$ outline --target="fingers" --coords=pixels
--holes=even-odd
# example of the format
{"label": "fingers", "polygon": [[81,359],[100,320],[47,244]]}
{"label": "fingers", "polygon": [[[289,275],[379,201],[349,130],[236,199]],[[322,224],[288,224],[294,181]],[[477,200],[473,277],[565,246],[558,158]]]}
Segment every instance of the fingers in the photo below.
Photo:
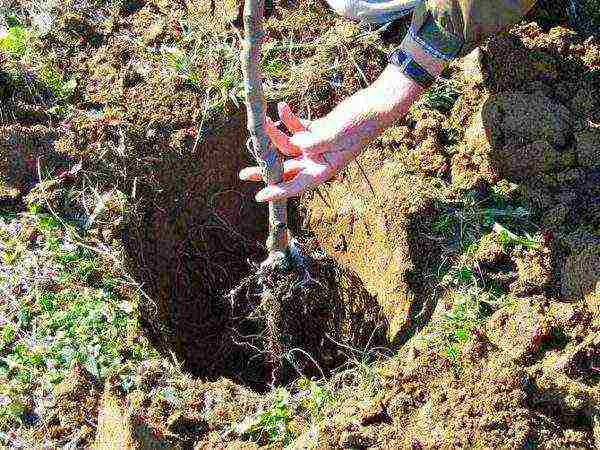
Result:
{"label": "fingers", "polygon": [[332,150],[332,144],[328,141],[324,140],[322,136],[312,132],[299,132],[290,138],[290,142],[294,147],[299,149],[304,154],[314,156],[333,151]]}
{"label": "fingers", "polygon": [[239,173],[239,178],[244,181],[253,181],[257,182],[262,180],[262,177],[261,168],[256,166],[254,167],[250,167],[242,169]]}
{"label": "fingers", "polygon": [[301,150],[296,146],[291,143],[290,137],[286,135],[278,129],[271,119],[267,117],[265,123],[265,130],[267,134],[279,151],[285,155],[294,157],[301,155]]}
{"label": "fingers", "polygon": [[[298,173],[304,167],[302,161],[298,159],[292,159],[284,162],[284,173],[283,177],[284,181],[288,181],[294,178]],[[255,166],[246,168],[240,171],[239,178],[244,181],[261,181],[263,180],[261,167]]]}
{"label": "fingers", "polygon": [[284,102],[280,102],[278,105],[278,110],[279,116],[288,129],[292,134],[309,130],[302,122],[292,111],[288,104]]}
{"label": "fingers", "polygon": [[307,173],[300,172],[293,180],[275,185],[268,186],[257,193],[256,198],[256,202],[268,202],[296,196],[313,186],[313,177]]}

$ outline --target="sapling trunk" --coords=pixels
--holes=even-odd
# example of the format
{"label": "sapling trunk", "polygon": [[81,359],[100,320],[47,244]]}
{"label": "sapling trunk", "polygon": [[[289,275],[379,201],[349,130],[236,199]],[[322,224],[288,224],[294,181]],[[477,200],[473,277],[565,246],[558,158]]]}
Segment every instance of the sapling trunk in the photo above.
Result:
{"label": "sapling trunk", "polygon": [[[245,0],[244,11],[244,18],[245,40],[242,52],[241,64],[244,80],[247,114],[247,124],[253,147],[254,155],[262,169],[264,181],[268,184],[280,183],[283,178],[283,167],[281,158],[265,132],[266,104],[262,84],[262,77],[260,72],[261,52],[262,42],[264,37],[263,20],[265,0]],[[269,236],[267,242],[270,261],[276,261],[287,257],[289,248],[289,241],[287,221],[287,201],[269,202]]]}

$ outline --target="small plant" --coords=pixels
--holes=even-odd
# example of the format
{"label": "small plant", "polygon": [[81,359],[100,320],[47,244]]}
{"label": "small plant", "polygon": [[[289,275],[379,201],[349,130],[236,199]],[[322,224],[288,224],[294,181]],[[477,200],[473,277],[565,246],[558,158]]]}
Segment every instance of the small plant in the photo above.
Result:
{"label": "small plant", "polygon": [[440,81],[432,86],[431,88],[423,94],[422,104],[431,109],[435,109],[445,113],[450,111],[459,97],[459,93],[449,81]]}
{"label": "small plant", "polygon": [[154,356],[153,350],[142,340],[131,304],[118,293],[124,281],[105,267],[105,263],[95,252],[72,241],[68,224],[45,212],[38,204],[30,203],[28,211],[16,214],[2,214],[0,221],[0,236],[8,236],[8,245],[3,248],[3,260],[10,258],[12,265],[0,277],[0,291],[10,293],[18,291],[18,295],[9,295],[0,302],[0,434],[30,419],[22,405],[22,393],[35,391],[41,399],[50,398],[56,384],[65,379],[73,362],[78,362],[102,382],[109,374],[117,372],[125,376],[139,362]]}
{"label": "small plant", "polygon": [[18,25],[14,25],[9,27],[5,35],[0,38],[0,49],[4,51],[15,58],[19,58],[25,55],[29,49],[30,33],[23,27]]}
{"label": "small plant", "polygon": [[446,333],[447,338],[454,342],[463,344],[471,338],[473,330],[477,328],[481,323],[483,316],[480,303],[475,296],[467,295],[458,299],[458,303],[453,306],[451,310],[444,314],[442,322],[442,328]]}
{"label": "small plant", "polygon": [[443,283],[447,285],[461,286],[466,285],[472,284],[475,280],[474,272],[471,267],[464,265],[460,265],[451,267],[447,274],[443,278]]}
{"label": "small plant", "polygon": [[314,422],[317,423],[323,419],[323,411],[325,407],[333,402],[333,397],[330,391],[326,388],[313,381],[309,380],[305,378],[301,378],[297,383],[298,387],[308,394],[301,398],[301,405],[309,411]]}
{"label": "small plant", "polygon": [[194,66],[193,58],[189,56],[179,48],[169,48],[162,51],[165,57],[168,65],[176,74],[184,79],[187,84],[196,88],[200,88],[201,84],[201,79]]}
{"label": "small plant", "polygon": [[49,66],[45,66],[40,70],[39,77],[41,84],[50,91],[56,100],[61,103],[67,102],[74,93],[77,86],[77,80],[73,77],[67,80],[53,68]]}
{"label": "small plant", "polygon": [[530,215],[529,211],[523,207],[515,207],[507,206],[501,209],[487,208],[482,210],[483,218],[483,224],[486,226],[491,226],[499,219],[506,219],[510,220],[513,219],[522,220],[528,218]]}
{"label": "small plant", "polygon": [[247,429],[242,432],[252,438],[259,440],[265,439],[269,444],[279,443],[287,446],[291,441],[293,436],[289,428],[289,425],[292,419],[292,414],[289,403],[289,394],[284,388],[279,388],[275,393],[274,401],[270,408],[263,411],[256,417]]}
{"label": "small plant", "polygon": [[433,223],[432,226],[433,231],[437,234],[448,234],[452,232],[456,224],[456,218],[452,215],[448,213],[443,213],[436,218]]}
{"label": "small plant", "polygon": [[280,59],[272,59],[264,61],[263,66],[263,73],[272,77],[281,78],[285,77],[288,73],[289,67],[288,69],[288,64]]}
{"label": "small plant", "polygon": [[[0,429],[6,428],[17,427],[23,425],[22,416],[26,409],[22,402],[16,396],[4,394],[0,389]],[[0,443],[4,442],[0,439]],[[1,432],[0,437],[1,438]]]}
{"label": "small plant", "polygon": [[494,231],[498,234],[498,238],[500,243],[505,251],[511,246],[521,246],[527,249],[532,250],[540,248],[540,244],[538,241],[534,240],[532,236],[526,233],[524,237],[515,234],[511,232],[500,224],[496,223],[494,226]]}
{"label": "small plant", "polygon": [[463,347],[471,341],[477,329],[481,328],[492,311],[492,306],[497,309],[500,301],[490,294],[477,287],[472,287],[467,290],[462,290],[455,294],[453,306],[428,326],[429,332],[425,334],[421,340],[424,344],[449,361],[453,368],[458,373],[461,369],[460,361]]}
{"label": "small plant", "polygon": [[459,347],[455,344],[450,344],[445,350],[442,354],[450,362],[455,373],[459,373],[462,368],[460,361],[461,352]]}

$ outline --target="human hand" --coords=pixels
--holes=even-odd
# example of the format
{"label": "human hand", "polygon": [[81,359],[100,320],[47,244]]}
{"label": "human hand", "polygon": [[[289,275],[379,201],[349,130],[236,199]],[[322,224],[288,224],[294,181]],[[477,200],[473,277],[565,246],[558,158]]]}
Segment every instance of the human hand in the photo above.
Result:
{"label": "human hand", "polygon": [[[279,152],[291,158],[284,162],[284,178],[282,183],[268,186],[257,193],[256,200],[260,202],[267,202],[296,196],[332,178],[352,161],[360,152],[362,148],[360,139],[352,137],[352,133],[341,133],[327,126],[327,121],[323,120],[311,123],[303,122],[294,114],[286,103],[279,103],[278,110],[280,118],[292,135],[288,136],[277,128],[276,124],[270,119],[266,117],[265,131]],[[242,180],[253,181],[262,181],[261,168],[256,166],[243,169],[239,175]]]}
{"label": "human hand", "polygon": [[[284,103],[278,105],[280,118],[292,135],[289,136],[280,131],[270,119],[266,119],[265,128],[268,135],[279,152],[292,158],[284,162],[284,179],[282,183],[268,186],[257,194],[256,199],[261,202],[277,200],[295,196],[328,180],[345,167],[361,153],[362,149],[385,129],[404,116],[414,102],[424,90],[419,84],[405,75],[400,67],[390,64],[373,84],[349,97],[339,104],[326,116],[309,124],[304,123],[292,113],[288,105]],[[251,167],[240,171],[241,180],[261,181],[262,177],[260,167]]]}

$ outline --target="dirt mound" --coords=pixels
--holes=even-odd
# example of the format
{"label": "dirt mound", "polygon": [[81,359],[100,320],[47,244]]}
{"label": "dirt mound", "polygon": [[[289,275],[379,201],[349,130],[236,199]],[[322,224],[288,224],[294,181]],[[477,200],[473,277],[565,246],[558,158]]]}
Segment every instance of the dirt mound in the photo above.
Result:
{"label": "dirt mound", "polygon": [[[264,402],[263,396],[247,390],[228,380],[206,383],[186,377],[166,366],[156,362],[140,368],[136,378],[136,389],[127,394],[118,388],[118,380],[108,380],[101,402],[101,411],[98,421],[98,430],[93,448],[100,449],[123,448],[214,448],[224,445],[218,438],[217,432],[224,432],[232,420],[242,420],[245,416],[255,413]],[[231,437],[227,448],[254,448],[251,444],[233,439],[234,430],[228,430]]]}
{"label": "dirt mound", "polygon": [[[452,159],[452,177],[472,186],[481,180],[492,184],[501,178],[520,184],[519,195],[545,226],[548,236],[556,234],[561,239],[570,240],[570,233],[586,230],[597,230],[600,218],[597,206],[600,196],[597,188],[598,174],[594,158],[597,151],[597,100],[600,96],[599,86],[600,64],[590,55],[597,51],[597,42],[593,39],[583,40],[569,30],[557,26],[545,34],[536,24],[517,26],[507,35],[492,38],[477,58],[466,59],[461,78],[467,88],[452,112],[450,124],[465,126],[464,143]],[[557,248],[552,260],[555,267],[563,264],[562,248]],[[563,295],[574,295],[575,291],[562,288]],[[514,62],[506,66],[505,55],[510,55]],[[571,273],[570,279],[582,279],[580,273]]]}
{"label": "dirt mound", "polygon": [[[401,350],[396,361],[385,364],[378,370],[383,374],[381,395],[365,406],[363,391],[347,397],[342,409],[330,413],[318,444],[324,448],[351,448],[358,444],[396,448],[463,448],[467,447],[516,448],[532,446],[542,448],[594,448],[597,436],[594,424],[598,394],[588,378],[594,371],[588,368],[598,357],[594,337],[589,337],[581,344],[570,343],[565,346],[565,338],[551,331],[570,326],[569,338],[587,334],[591,320],[571,305],[546,301],[540,297],[520,300],[510,312],[500,310],[464,349],[458,360],[451,361],[444,355],[430,350],[427,343],[436,332],[436,326],[427,326],[420,341],[413,341]],[[444,319],[443,308],[438,308],[430,325]],[[528,363],[524,365],[517,359],[527,357]],[[584,367],[583,372],[577,372],[577,367]],[[558,354],[564,358],[557,363]]]}
{"label": "dirt mound", "polygon": [[415,177],[405,181],[397,178],[395,161],[385,161],[373,150],[360,160],[367,177],[359,167],[355,166],[345,174],[342,181],[328,186],[322,195],[313,195],[310,200],[305,200],[308,211],[308,227],[313,230],[326,250],[359,277],[372,295],[376,296],[386,318],[389,338],[393,341],[402,329],[410,324],[426,305],[422,302],[426,294],[423,274],[432,269],[437,261],[434,242],[418,239],[419,231],[425,229],[431,218],[433,197],[427,195],[428,185]]}
{"label": "dirt mound", "polygon": [[[332,257],[357,274],[380,304],[392,331],[403,342],[424,316],[430,323],[401,353],[402,364],[390,370],[394,379],[385,390],[392,393],[378,410],[392,418],[367,427],[358,420],[347,419],[345,428],[325,427],[331,439],[319,441],[325,447],[389,444],[393,448],[481,447],[594,447],[598,438],[594,426],[597,398],[588,386],[595,386],[597,350],[592,340],[597,333],[598,262],[596,244],[599,231],[597,167],[593,157],[596,153],[598,81],[597,40],[584,40],[565,28],[557,27],[545,32],[535,24],[526,24],[494,38],[455,67],[451,77],[462,94],[447,117],[428,106],[437,104],[429,96],[408,116],[407,125],[390,131],[358,160],[362,167],[352,166],[318,194],[303,198],[310,226]],[[484,313],[487,325],[472,325],[473,339],[460,351],[453,345],[440,349],[431,327],[439,321],[463,324],[444,338],[456,343],[465,332],[464,317],[452,308],[452,298],[469,299],[468,283],[477,284],[476,295],[507,295],[508,305]],[[509,232],[500,222],[522,231],[523,238]],[[413,342],[428,341],[425,351]],[[368,413],[363,409],[352,417]],[[573,402],[577,395],[586,400]],[[444,95],[442,87],[434,95]]]}
{"label": "dirt mound", "polygon": [[[545,33],[535,23],[515,27],[510,33],[491,38],[487,45],[466,58],[452,78],[463,93],[447,117],[429,108],[412,111],[408,125],[395,140],[383,137],[384,146],[374,146],[360,161],[367,175],[354,166],[338,182],[328,185],[321,196],[313,196],[305,200],[310,226],[331,255],[360,277],[371,294],[377,297],[388,319],[392,337],[411,324],[416,312],[423,308],[426,285],[416,272],[426,273],[441,262],[435,258],[435,240],[428,239],[426,231],[439,216],[439,204],[447,200],[447,190],[435,178],[450,177],[450,189],[478,191],[483,199],[499,181],[519,184],[517,198],[548,228],[542,232],[549,238],[590,226],[597,229],[599,219],[596,163],[597,111],[599,65],[592,55],[597,47],[594,39],[584,40],[566,28],[556,27]],[[511,290],[529,294],[540,289],[558,288],[559,265],[564,267],[562,247],[549,245],[552,249],[537,268],[527,265],[528,257],[512,256],[518,277]],[[431,177],[410,177],[411,169]],[[585,282],[587,293],[597,277],[591,274],[592,282]],[[595,263],[592,257],[581,264]],[[572,272],[570,279],[582,279]]]}
{"label": "dirt mound", "polygon": [[[57,151],[54,144],[58,135],[56,130],[40,125],[25,127],[17,125],[13,126],[0,127],[0,172],[3,176],[0,180],[0,203],[22,198],[39,180],[39,175],[46,176],[51,173],[57,175],[62,171],[67,170],[73,163],[73,159]],[[43,172],[38,174],[38,169]]]}

